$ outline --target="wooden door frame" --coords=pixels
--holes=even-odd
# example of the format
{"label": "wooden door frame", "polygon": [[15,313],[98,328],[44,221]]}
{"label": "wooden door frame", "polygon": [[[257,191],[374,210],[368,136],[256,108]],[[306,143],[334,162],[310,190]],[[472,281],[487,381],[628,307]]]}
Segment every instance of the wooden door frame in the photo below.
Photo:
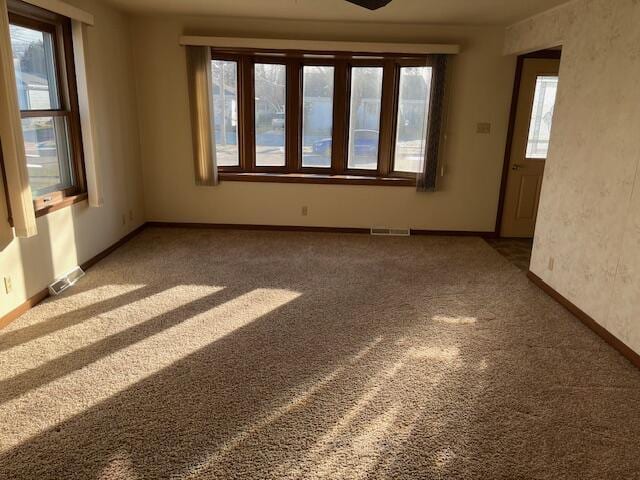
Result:
{"label": "wooden door frame", "polygon": [[554,50],[548,49],[525,54],[518,56],[517,61],[510,113],[506,145],[502,171],[499,197],[494,234],[499,239],[501,232],[501,228],[504,211],[504,206],[511,154],[515,124],[517,113],[518,102],[521,84],[523,64],[525,59],[561,59],[561,50]]}

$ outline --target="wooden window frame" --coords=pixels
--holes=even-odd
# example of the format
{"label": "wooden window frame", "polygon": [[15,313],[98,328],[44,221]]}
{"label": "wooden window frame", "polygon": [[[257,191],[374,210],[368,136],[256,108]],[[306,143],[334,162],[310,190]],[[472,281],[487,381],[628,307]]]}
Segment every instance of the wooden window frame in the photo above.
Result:
{"label": "wooden window frame", "polygon": [[[383,132],[385,125],[385,118],[389,112],[385,110],[385,94],[389,94],[385,87],[385,82],[387,79],[387,71],[385,67],[385,61],[377,58],[369,59],[352,59],[347,63],[346,102],[345,133],[344,146],[344,150],[340,152],[344,159],[341,165],[342,169],[341,173],[354,176],[369,176],[384,177],[388,176],[384,166],[385,161],[384,156],[384,150],[386,147]],[[382,68],[381,106],[380,111],[378,139],[378,151],[377,168],[374,170],[349,168],[349,152],[351,109],[352,72],[354,67],[363,67]]]}
{"label": "wooden window frame", "polygon": [[[291,163],[295,161],[294,143],[295,137],[295,118],[291,118],[295,113],[294,99],[290,98],[297,95],[291,78],[294,67],[291,60],[279,57],[265,56],[250,56],[248,66],[250,70],[246,76],[250,81],[242,86],[245,90],[245,98],[247,102],[245,113],[251,112],[251,117],[245,121],[239,120],[253,131],[249,138],[252,144],[246,145],[251,149],[247,151],[250,171],[256,173],[291,173],[294,169]],[[256,106],[255,97],[255,64],[265,64],[280,65],[285,67],[285,76],[286,80],[285,91],[285,162],[284,166],[258,166],[256,158],[255,111]]]}
{"label": "wooden window frame", "polygon": [[[428,57],[426,61],[406,60],[400,60],[396,62],[394,76],[394,93],[395,91],[393,119],[394,123],[393,128],[393,135],[391,139],[390,154],[390,162],[389,166],[391,174],[395,176],[408,178],[415,175],[409,172],[404,172],[395,170],[396,155],[397,127],[397,123],[399,112],[399,99],[400,87],[401,69],[411,67],[430,67],[432,70],[432,77],[429,103],[427,106],[427,111],[429,116],[429,120],[427,126],[427,143],[425,143],[425,157],[429,150],[429,143],[434,141],[439,143],[440,138],[434,139],[431,133],[434,119],[434,96],[440,95],[444,96],[444,92],[438,92],[435,86],[438,66],[437,62],[433,61],[433,57]],[[435,120],[440,123],[441,118]]]}
{"label": "wooden window frame", "polygon": [[[238,63],[238,135],[240,167],[218,167],[222,181],[246,181],[292,183],[416,186],[416,173],[394,171],[396,141],[400,68],[430,66],[435,69],[436,61],[433,55],[404,56],[395,54],[385,55],[336,52],[323,52],[230,50],[211,48],[211,60],[230,60]],[[285,129],[285,167],[257,167],[255,161],[255,110],[254,67],[255,63],[269,63],[285,65],[287,70]],[[380,128],[378,151],[378,164],[376,170],[348,169],[348,151],[351,93],[351,69],[358,66],[378,66],[383,68]],[[334,69],[332,150],[330,167],[302,167],[303,71],[304,66],[326,66]]]}
{"label": "wooden window frame", "polygon": [[[59,108],[47,110],[20,110],[20,118],[47,117],[64,117],[66,121],[71,167],[71,186],[34,197],[34,207],[36,218],[87,199],[86,187],[87,183],[84,162],[84,157],[73,49],[71,19],[17,0],[9,0],[8,5],[9,20],[10,24],[45,32],[51,34],[54,47],[54,66],[58,92]],[[12,225],[11,207],[8,201],[9,221]],[[3,180],[7,191],[6,179],[3,173]]]}
{"label": "wooden window frame", "polygon": [[[337,63],[318,58],[319,59],[303,59],[293,68],[298,67],[300,72],[299,89],[300,94],[297,109],[297,118],[299,119],[297,129],[298,140],[294,148],[297,156],[294,160],[295,171],[303,174],[320,175],[337,175],[341,169],[339,164],[338,164],[341,152],[341,147],[335,148],[335,138],[341,134],[345,134],[343,130],[339,130],[336,123],[340,114],[338,110],[338,102],[336,102],[336,90],[338,83],[338,68]],[[302,144],[303,140],[304,92],[304,66],[330,67],[334,69],[332,107],[332,144],[331,161],[329,167],[303,167],[303,161]]]}
{"label": "wooden window frame", "polygon": [[219,171],[230,172],[240,172],[245,171],[246,167],[244,160],[246,156],[245,149],[245,143],[241,140],[245,138],[246,125],[240,120],[245,118],[244,105],[244,98],[246,94],[241,88],[245,81],[241,77],[244,70],[242,63],[244,59],[240,56],[236,55],[212,52],[212,61],[217,61],[234,62],[236,65],[236,102],[237,130],[238,156],[238,166],[229,166],[219,167]]}

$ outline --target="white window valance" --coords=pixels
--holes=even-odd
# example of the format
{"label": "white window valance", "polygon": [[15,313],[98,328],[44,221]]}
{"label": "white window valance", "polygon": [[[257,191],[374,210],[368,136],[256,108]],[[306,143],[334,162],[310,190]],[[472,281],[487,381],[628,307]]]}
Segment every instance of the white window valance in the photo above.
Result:
{"label": "white window valance", "polygon": [[69,18],[87,25],[94,25],[94,16],[91,14],[77,7],[68,4],[59,0],[22,0],[26,3],[42,8]]}
{"label": "white window valance", "polygon": [[291,49],[303,51],[334,52],[364,52],[368,53],[417,55],[434,54],[460,54],[460,46],[455,44],[392,43],[369,42],[333,41],[299,40],[287,39],[271,39],[228,37],[202,36],[182,36],[179,43],[184,46],[206,46],[232,49],[237,48],[271,50],[287,50]]}

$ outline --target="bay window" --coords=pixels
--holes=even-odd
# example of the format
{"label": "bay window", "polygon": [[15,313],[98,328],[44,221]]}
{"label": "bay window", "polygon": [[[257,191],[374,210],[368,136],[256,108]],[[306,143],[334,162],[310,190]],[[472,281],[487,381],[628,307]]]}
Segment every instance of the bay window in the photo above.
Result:
{"label": "bay window", "polygon": [[434,79],[438,74],[443,84],[444,67],[437,54],[416,57],[351,54],[324,54],[282,51],[254,53],[213,49],[212,54],[213,129],[220,180],[328,183],[378,184],[407,186],[416,184],[416,174],[423,172],[426,164],[433,170],[429,180],[435,182],[443,88],[433,89]]}

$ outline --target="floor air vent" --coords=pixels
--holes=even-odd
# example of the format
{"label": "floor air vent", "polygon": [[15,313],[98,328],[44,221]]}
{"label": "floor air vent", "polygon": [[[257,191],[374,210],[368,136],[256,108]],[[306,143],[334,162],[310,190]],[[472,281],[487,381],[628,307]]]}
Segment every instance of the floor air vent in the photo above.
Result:
{"label": "floor air vent", "polygon": [[51,295],[58,295],[75,284],[77,281],[85,275],[84,271],[78,266],[72,270],[61,278],[57,280],[48,287],[49,291]]}
{"label": "floor air vent", "polygon": [[371,228],[371,235],[382,236],[410,236],[410,229],[405,229],[383,228]]}

